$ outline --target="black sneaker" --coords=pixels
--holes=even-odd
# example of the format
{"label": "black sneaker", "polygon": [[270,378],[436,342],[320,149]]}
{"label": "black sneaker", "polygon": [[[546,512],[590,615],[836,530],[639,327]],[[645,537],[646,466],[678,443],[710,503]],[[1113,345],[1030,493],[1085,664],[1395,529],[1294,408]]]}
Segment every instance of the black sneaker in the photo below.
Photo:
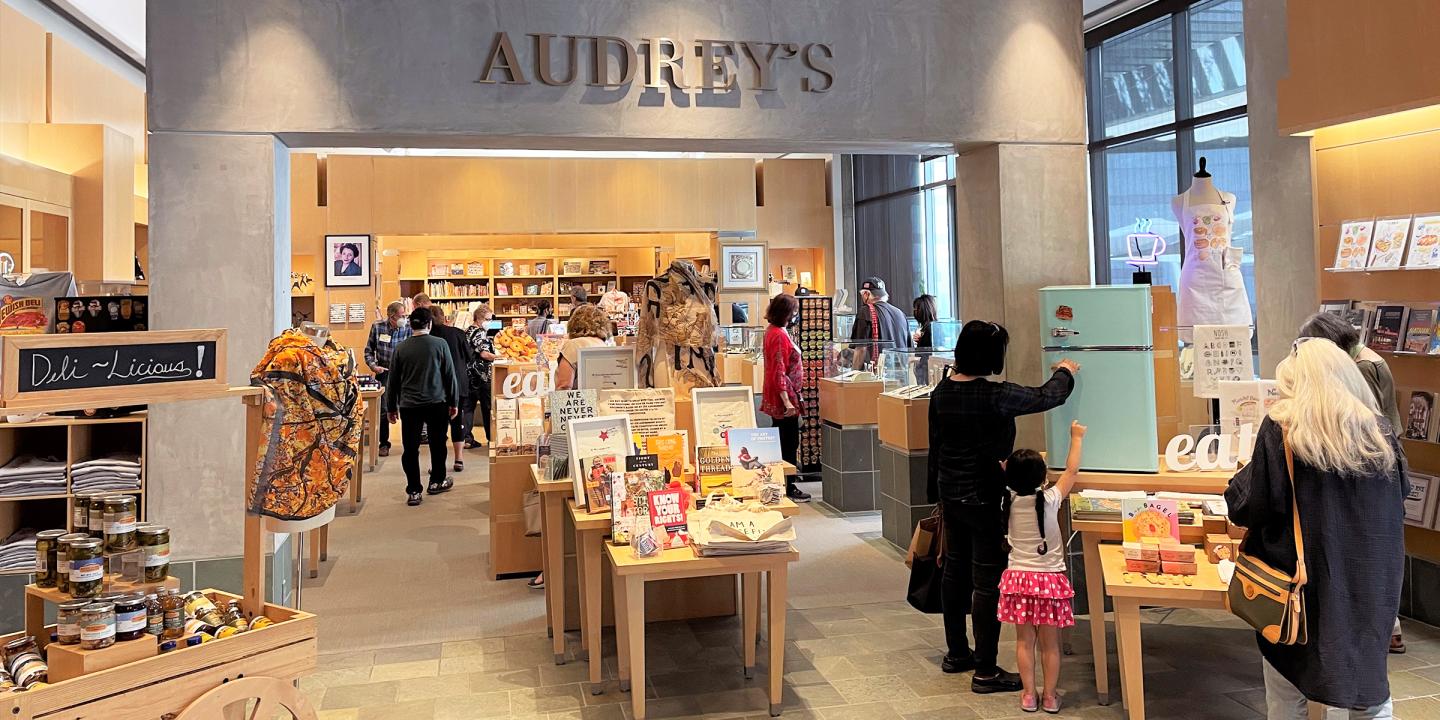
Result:
{"label": "black sneaker", "polygon": [[453,471],[458,473],[463,471],[464,467],[463,461],[457,460],[453,463]]}
{"label": "black sneaker", "polygon": [[975,669],[976,663],[973,655],[967,655],[963,657],[955,657],[947,654],[942,661],[941,668],[944,673],[951,674],[956,674],[970,671]]}
{"label": "black sneaker", "polygon": [[451,477],[447,477],[440,483],[431,483],[427,490],[428,494],[435,495],[441,494],[450,491],[453,487],[453,480]]}
{"label": "black sneaker", "polygon": [[422,494],[418,492],[414,492],[412,493],[407,493],[407,505],[412,506],[417,506],[421,504],[423,500]]}
{"label": "black sneaker", "polygon": [[984,694],[1018,692],[1022,690],[1023,686],[1020,676],[1016,673],[1008,672],[997,668],[994,674],[987,677],[983,677],[977,673],[972,679],[972,692],[978,694]]}
{"label": "black sneaker", "polygon": [[793,485],[787,488],[786,495],[791,500],[796,503],[806,503],[811,501],[812,497],[811,495],[801,490],[797,487]]}

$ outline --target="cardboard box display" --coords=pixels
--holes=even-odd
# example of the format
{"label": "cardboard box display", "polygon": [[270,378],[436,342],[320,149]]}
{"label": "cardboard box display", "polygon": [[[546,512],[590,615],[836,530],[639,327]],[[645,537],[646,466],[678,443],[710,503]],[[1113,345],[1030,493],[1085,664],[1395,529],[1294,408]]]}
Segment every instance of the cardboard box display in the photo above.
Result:
{"label": "cardboard box display", "polygon": [[1196,562],[1192,560],[1190,561],[1162,561],[1161,566],[1164,574],[1187,575],[1194,575],[1198,574],[1198,567]]}
{"label": "cardboard box display", "polygon": [[1160,572],[1161,564],[1159,561],[1153,561],[1130,559],[1125,560],[1126,572],[1155,573]]}
{"label": "cardboard box display", "polygon": [[1202,515],[1202,523],[1204,531],[1207,535],[1212,534],[1227,534],[1229,521],[1226,517],[1218,516]]}

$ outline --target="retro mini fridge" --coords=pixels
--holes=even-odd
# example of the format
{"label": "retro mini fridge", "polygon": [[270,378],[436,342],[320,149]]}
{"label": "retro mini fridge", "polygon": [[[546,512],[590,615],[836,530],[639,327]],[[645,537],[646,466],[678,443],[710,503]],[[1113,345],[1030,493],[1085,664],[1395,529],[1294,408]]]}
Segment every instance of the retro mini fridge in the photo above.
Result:
{"label": "retro mini fridge", "polygon": [[1081,365],[1074,392],[1065,404],[1046,413],[1047,459],[1049,465],[1060,469],[1067,463],[1070,421],[1077,420],[1088,427],[1083,453],[1082,469],[1099,471],[1156,472],[1158,468],[1154,350],[1150,286],[1059,286],[1040,289],[1042,346],[1046,368],[1066,357]]}

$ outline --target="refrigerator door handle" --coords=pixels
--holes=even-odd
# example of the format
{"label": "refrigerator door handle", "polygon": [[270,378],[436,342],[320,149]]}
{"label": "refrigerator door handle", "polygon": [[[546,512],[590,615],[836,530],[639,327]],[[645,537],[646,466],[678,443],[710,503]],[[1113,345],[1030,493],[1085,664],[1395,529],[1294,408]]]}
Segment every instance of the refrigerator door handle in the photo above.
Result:
{"label": "refrigerator door handle", "polygon": [[1064,327],[1054,327],[1051,331],[1051,336],[1056,338],[1063,337],[1076,336],[1080,334],[1080,331]]}
{"label": "refrigerator door handle", "polygon": [[1149,352],[1154,350],[1153,346],[1048,346],[1042,347],[1042,351],[1047,352],[1085,352],[1092,351],[1115,352]]}

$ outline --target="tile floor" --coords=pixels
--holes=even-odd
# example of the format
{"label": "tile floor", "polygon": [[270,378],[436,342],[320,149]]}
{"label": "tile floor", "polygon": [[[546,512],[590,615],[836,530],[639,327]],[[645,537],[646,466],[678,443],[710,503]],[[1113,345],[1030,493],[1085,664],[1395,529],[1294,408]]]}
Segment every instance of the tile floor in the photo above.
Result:
{"label": "tile floor", "polygon": [[[467,720],[473,718],[630,719],[629,695],[617,691],[613,639],[606,633],[602,693],[593,696],[573,633],[567,665],[554,666],[546,636],[539,634],[321,655],[318,672],[301,681],[301,687],[319,710],[320,720]],[[939,671],[943,640],[938,617],[920,615],[900,602],[790,610],[788,620],[783,717],[792,720],[952,720],[1031,717],[1018,711],[1016,695],[979,696],[968,692],[968,676],[946,676]],[[1259,659],[1250,634],[1222,612],[1149,610],[1145,614],[1147,717],[1157,720],[1239,720],[1264,717]],[[742,678],[738,622],[726,620],[655,623],[647,631],[649,718],[768,718],[764,658],[754,680]],[[1412,624],[1406,628],[1409,654],[1391,657],[1391,679],[1398,719],[1408,720],[1440,719],[1440,630]],[[1117,680],[1112,671],[1112,706],[1097,705],[1086,623],[1082,620],[1071,635],[1074,654],[1062,659],[1063,715],[1085,718],[1122,718]],[[1002,664],[1014,668],[1013,646],[1008,631],[1002,640]]]}

